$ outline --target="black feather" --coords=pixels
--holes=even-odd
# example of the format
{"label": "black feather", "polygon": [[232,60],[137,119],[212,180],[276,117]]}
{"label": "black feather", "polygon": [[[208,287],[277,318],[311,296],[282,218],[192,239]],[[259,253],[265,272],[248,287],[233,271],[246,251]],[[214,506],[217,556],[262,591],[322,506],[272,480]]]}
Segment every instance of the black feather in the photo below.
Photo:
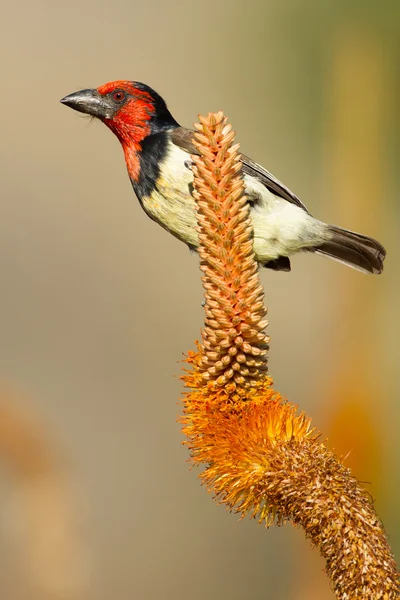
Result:
{"label": "black feather", "polygon": [[381,273],[383,269],[383,264],[386,254],[385,248],[376,240],[372,238],[347,230],[334,226],[329,226],[329,231],[332,236],[330,240],[319,246],[313,249],[316,253],[325,255],[347,265],[363,272],[377,274]]}
{"label": "black feather", "polygon": [[289,272],[291,269],[290,259],[288,257],[282,256],[276,259],[275,259],[263,264],[264,267],[267,268],[277,271],[280,271]]}
{"label": "black feather", "polygon": [[142,198],[150,196],[156,187],[156,183],[160,175],[160,170],[162,162],[166,155],[167,151],[167,135],[164,131],[160,133],[146,137],[141,143],[142,148],[139,154],[140,167],[139,176],[137,181],[131,180],[132,185],[140,203]]}

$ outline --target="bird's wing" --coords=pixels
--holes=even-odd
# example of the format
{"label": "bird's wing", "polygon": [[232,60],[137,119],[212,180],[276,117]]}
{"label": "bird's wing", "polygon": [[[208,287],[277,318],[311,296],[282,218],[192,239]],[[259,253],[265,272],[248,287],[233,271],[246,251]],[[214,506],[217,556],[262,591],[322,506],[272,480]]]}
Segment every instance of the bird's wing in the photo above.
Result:
{"label": "bird's wing", "polygon": [[[244,174],[254,178],[265,186],[269,191],[308,212],[308,210],[298,197],[268,171],[248,157],[242,154],[241,158]],[[200,154],[193,143],[193,131],[182,127],[174,128],[170,133],[171,141],[178,146],[191,154]]]}
{"label": "bird's wing", "polygon": [[173,128],[169,133],[171,141],[179,147],[184,150],[191,154],[198,155],[200,154],[194,145],[193,140],[193,135],[194,131],[182,127]]}

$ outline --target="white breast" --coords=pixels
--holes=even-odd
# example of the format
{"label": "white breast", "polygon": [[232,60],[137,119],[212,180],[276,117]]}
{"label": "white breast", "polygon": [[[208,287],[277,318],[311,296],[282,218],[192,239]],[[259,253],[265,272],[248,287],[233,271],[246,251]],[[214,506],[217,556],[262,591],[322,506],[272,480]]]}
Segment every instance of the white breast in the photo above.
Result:
{"label": "white breast", "polygon": [[142,198],[142,204],[148,215],[180,240],[194,247],[198,246],[197,222],[195,208],[195,203],[190,191],[193,185],[193,174],[190,169],[185,166],[185,162],[190,160],[190,154],[169,142],[167,154],[161,166],[161,171],[155,188],[150,197]]}

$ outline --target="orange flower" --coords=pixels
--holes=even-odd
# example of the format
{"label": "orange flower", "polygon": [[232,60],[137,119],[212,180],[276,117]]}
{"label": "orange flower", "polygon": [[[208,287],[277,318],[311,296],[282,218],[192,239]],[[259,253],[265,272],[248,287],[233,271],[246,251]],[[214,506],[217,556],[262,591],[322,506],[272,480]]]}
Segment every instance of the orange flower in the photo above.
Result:
{"label": "orange flower", "polygon": [[213,387],[226,387],[240,394],[240,390],[253,386],[267,369],[266,357],[269,338],[264,332],[267,322],[262,320],[266,313],[263,301],[263,290],[259,280],[257,263],[254,259],[251,224],[248,204],[244,195],[244,184],[240,173],[241,167],[238,145],[232,146],[234,133],[221,112],[206,119],[200,117],[200,124],[196,126],[195,145],[201,156],[193,156],[195,183],[194,197],[197,201],[197,212],[199,227],[200,254],[203,285],[205,290],[205,325],[199,366],[204,378],[212,383]]}
{"label": "orange flower", "polygon": [[195,134],[195,144],[200,156],[193,156],[195,183],[194,197],[197,202],[202,279],[205,292],[205,327],[196,352],[189,352],[186,361],[189,366],[182,378],[187,390],[184,397],[184,415],[181,420],[194,463],[207,466],[200,477],[218,501],[225,503],[228,509],[252,516],[267,525],[289,521],[302,526],[307,536],[325,558],[327,574],[331,578],[336,595],[343,600],[356,599],[399,598],[400,590],[397,569],[382,526],[365,491],[342,463],[319,439],[320,434],[311,427],[311,420],[272,389],[272,380],[267,375],[267,354],[269,338],[264,331],[266,324],[262,289],[252,247],[252,232],[244,190],[238,145],[232,146],[234,135],[222,112],[199,118]]}

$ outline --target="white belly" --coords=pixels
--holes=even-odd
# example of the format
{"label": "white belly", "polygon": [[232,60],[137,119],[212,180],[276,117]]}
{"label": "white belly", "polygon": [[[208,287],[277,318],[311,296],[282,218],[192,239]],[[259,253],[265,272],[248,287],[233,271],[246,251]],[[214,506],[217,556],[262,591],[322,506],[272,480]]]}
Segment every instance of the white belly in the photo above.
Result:
{"label": "white belly", "polygon": [[315,246],[325,241],[330,237],[325,224],[315,219],[300,207],[274,194],[253,177],[246,175],[244,179],[246,186],[246,193],[251,203],[251,214],[254,233],[254,247],[258,262],[263,262],[283,256],[288,256],[303,249]]}

